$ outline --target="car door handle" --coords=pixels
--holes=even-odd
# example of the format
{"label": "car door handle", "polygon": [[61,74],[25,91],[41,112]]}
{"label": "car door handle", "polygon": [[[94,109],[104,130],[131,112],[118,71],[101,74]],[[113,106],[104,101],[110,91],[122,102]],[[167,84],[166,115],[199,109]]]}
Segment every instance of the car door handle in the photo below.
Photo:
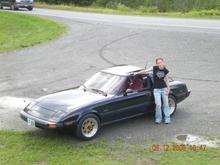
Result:
{"label": "car door handle", "polygon": [[103,112],[108,112],[110,110],[108,109],[104,109]]}

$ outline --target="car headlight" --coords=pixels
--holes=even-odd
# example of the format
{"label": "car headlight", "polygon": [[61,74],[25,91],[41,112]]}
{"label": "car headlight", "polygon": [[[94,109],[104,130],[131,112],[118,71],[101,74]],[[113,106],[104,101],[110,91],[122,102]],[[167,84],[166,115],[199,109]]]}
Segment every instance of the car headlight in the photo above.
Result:
{"label": "car headlight", "polygon": [[62,111],[58,111],[57,113],[52,116],[54,117],[51,117],[52,120],[57,121],[59,120],[66,115],[65,112]]}

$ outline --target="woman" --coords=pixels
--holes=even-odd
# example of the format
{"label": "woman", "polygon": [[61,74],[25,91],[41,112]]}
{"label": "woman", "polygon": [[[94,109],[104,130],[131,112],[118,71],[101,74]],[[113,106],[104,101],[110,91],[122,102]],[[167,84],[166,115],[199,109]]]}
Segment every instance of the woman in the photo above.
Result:
{"label": "woman", "polygon": [[[133,74],[142,74],[151,71],[153,71],[153,86],[154,90],[153,90],[156,107],[155,118],[155,123],[159,124],[160,123],[162,122],[162,113],[161,108],[163,108],[164,118],[164,122],[167,124],[171,122],[170,115],[170,111],[168,101],[168,97],[170,90],[169,81],[167,77],[167,75],[169,72],[169,71],[166,67],[166,65],[163,58],[157,58],[156,61],[156,66],[151,67],[135,73]],[[162,101],[161,103],[161,99],[162,97]],[[162,107],[162,103],[163,101],[163,105]]]}

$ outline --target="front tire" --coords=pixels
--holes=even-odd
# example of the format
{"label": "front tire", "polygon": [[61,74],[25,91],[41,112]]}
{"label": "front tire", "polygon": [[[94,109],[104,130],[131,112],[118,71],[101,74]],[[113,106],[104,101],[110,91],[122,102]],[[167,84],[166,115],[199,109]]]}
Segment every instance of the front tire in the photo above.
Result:
{"label": "front tire", "polygon": [[170,114],[171,116],[174,115],[175,111],[176,113],[177,105],[176,98],[172,95],[170,95],[168,99],[169,106],[170,110]]}
{"label": "front tire", "polygon": [[33,7],[28,7],[27,9],[30,11],[34,10],[33,9]]}
{"label": "front tire", "polygon": [[80,119],[79,124],[77,126],[76,133],[77,137],[83,140],[90,140],[96,137],[100,128],[100,121],[98,117],[94,114],[90,114],[86,115]]}

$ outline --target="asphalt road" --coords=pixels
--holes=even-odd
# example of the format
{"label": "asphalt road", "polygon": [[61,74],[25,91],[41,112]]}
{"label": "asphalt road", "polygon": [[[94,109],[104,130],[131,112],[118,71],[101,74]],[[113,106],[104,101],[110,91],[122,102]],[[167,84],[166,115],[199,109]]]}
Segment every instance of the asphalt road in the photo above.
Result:
{"label": "asphalt road", "polygon": [[[41,9],[34,9],[34,11],[17,11],[23,13],[37,15],[58,21],[67,24],[70,28],[69,32],[57,40],[46,44],[34,46],[34,47],[8,53],[0,54],[0,129],[30,130],[19,117],[19,110],[27,103],[29,99],[34,99],[49,93],[79,85],[94,73],[103,68],[118,64],[129,64],[144,67],[147,61],[148,66],[154,65],[154,59],[157,57],[164,57],[168,65],[170,72],[170,76],[187,83],[188,87],[192,92],[190,98],[179,104],[176,114],[172,117],[173,122],[169,125],[155,125],[153,116],[141,117],[110,125],[103,128],[98,138],[105,138],[110,140],[121,139],[125,139],[131,142],[143,144],[147,142],[168,142],[172,140],[176,134],[187,133],[198,135],[220,136],[220,104],[219,100],[220,96],[220,69],[219,65],[220,57],[220,21],[214,20],[173,19],[167,18],[120,16],[83,13]],[[28,98],[25,103],[22,98]],[[37,129],[30,129],[34,131],[42,131]]]}

